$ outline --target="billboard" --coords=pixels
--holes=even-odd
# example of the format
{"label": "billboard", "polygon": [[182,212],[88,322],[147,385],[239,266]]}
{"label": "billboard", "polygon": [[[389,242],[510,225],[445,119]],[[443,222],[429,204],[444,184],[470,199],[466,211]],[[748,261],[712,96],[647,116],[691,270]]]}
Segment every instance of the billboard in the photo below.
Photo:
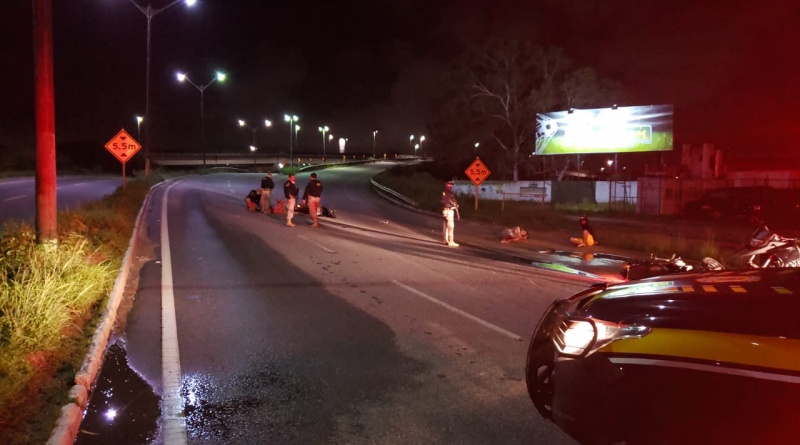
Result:
{"label": "billboard", "polygon": [[537,114],[536,155],[648,152],[646,151],[670,151],[673,147],[673,114],[672,105],[653,105],[594,109],[572,109],[564,111]]}

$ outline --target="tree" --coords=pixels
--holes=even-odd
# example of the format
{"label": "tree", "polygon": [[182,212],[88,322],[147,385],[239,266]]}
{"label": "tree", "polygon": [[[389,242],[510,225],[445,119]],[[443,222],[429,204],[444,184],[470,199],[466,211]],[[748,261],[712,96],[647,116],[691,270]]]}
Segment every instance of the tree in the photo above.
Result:
{"label": "tree", "polygon": [[[536,128],[536,114],[565,108],[610,105],[614,103],[611,99],[619,96],[622,87],[617,83],[600,79],[592,68],[572,69],[573,63],[560,48],[544,48],[526,41],[498,40],[463,55],[454,65],[442,105],[439,111],[439,119],[435,127],[440,134],[439,139],[457,141],[467,135],[474,140],[492,141],[497,148],[498,172],[508,173],[514,181],[519,180],[520,164],[529,158],[534,150]],[[469,146],[463,140],[458,142],[461,150]]]}

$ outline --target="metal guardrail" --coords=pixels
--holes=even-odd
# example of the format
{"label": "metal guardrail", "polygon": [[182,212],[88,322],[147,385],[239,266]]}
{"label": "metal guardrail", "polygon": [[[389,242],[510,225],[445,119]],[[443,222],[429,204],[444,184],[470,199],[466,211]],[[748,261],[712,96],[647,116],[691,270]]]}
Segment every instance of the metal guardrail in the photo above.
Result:
{"label": "metal guardrail", "polygon": [[373,179],[371,179],[371,183],[373,187],[406,205],[416,208],[418,208],[418,204],[413,200],[404,196],[399,193],[384,186],[378,183]]}

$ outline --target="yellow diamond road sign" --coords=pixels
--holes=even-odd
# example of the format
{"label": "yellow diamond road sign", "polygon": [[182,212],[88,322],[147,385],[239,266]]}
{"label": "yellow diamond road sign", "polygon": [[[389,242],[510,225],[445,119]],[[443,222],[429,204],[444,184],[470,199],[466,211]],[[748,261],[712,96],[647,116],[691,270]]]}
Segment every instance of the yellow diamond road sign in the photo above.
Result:
{"label": "yellow diamond road sign", "polygon": [[479,157],[477,157],[472,163],[465,171],[466,174],[469,178],[476,185],[474,186],[478,186],[492,173],[489,169],[482,161]]}
{"label": "yellow diamond road sign", "polygon": [[125,163],[141,149],[141,145],[134,139],[122,128],[119,133],[110,140],[104,147],[115,156],[120,162]]}

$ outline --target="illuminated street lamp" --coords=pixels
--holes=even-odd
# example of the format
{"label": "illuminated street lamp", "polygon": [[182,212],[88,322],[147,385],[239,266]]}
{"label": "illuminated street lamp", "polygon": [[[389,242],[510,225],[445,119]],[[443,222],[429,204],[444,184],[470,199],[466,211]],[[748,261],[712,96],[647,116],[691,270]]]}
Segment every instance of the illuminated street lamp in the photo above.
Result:
{"label": "illuminated street lamp", "polygon": [[295,125],[294,130],[295,143],[295,147],[299,149],[298,133],[300,129],[300,127],[299,125]]}
{"label": "illuminated street lamp", "polygon": [[144,118],[140,116],[136,116],[137,126],[137,138],[141,145],[141,124],[144,119]]}
{"label": "illuminated street lamp", "polygon": [[415,137],[414,135],[410,135],[409,142],[410,148],[413,148],[414,144],[413,145],[413,141]]}
{"label": "illuminated street lamp", "polygon": [[375,158],[376,154],[376,136],[378,132],[378,130],[374,130],[373,133],[373,158]]}
{"label": "illuminated street lamp", "polygon": [[415,144],[414,147],[414,152],[416,156],[417,150],[420,148],[420,144]]}
{"label": "illuminated street lamp", "polygon": [[196,84],[183,73],[178,72],[175,76],[179,82],[188,82],[200,92],[201,101],[200,102],[201,124],[202,149],[203,153],[203,165],[206,166],[206,150],[204,124],[204,90],[216,81],[224,82],[226,78],[225,73],[217,72],[214,78],[206,84],[201,86]]}
{"label": "illuminated street lamp", "polygon": [[256,165],[256,150],[257,150],[256,146],[252,145],[250,145],[250,149],[253,154],[254,165]]}
{"label": "illuminated street lamp", "polygon": [[[145,114],[144,118],[145,124],[145,134],[146,140],[144,144],[145,166],[145,176],[149,176],[150,155],[149,157],[150,140],[149,123],[150,117],[149,113],[150,109],[149,105],[150,87],[151,46],[151,22],[153,17],[170,7],[180,2],[182,0],[176,0],[160,8],[153,8],[150,3],[143,7],[138,4],[133,0],[130,0],[132,4],[146,16],[147,20],[146,53],[146,75]],[[191,6],[195,4],[197,0],[183,0],[187,6]]]}
{"label": "illuminated street lamp", "polygon": [[325,158],[326,154],[326,139],[325,137],[326,133],[331,129],[327,126],[323,126],[325,127],[318,127],[318,130],[322,133],[323,149],[323,158]]}
{"label": "illuminated street lamp", "polygon": [[421,135],[419,139],[419,143],[420,153],[421,151],[422,145],[425,140],[426,139],[424,135]]}
{"label": "illuminated street lamp", "polygon": [[290,132],[290,152],[291,164],[292,168],[294,164],[293,161],[293,142],[295,133],[294,128],[294,123],[300,119],[295,115],[290,116],[288,115],[284,115],[284,121],[289,124]]}
{"label": "illuminated street lamp", "polygon": [[[253,139],[252,146],[250,147],[257,146],[257,127],[253,127],[248,124],[243,120],[239,118],[238,123],[240,127],[245,127],[249,129],[253,132]],[[271,127],[272,124],[270,120],[265,120],[264,123],[265,127]]]}

